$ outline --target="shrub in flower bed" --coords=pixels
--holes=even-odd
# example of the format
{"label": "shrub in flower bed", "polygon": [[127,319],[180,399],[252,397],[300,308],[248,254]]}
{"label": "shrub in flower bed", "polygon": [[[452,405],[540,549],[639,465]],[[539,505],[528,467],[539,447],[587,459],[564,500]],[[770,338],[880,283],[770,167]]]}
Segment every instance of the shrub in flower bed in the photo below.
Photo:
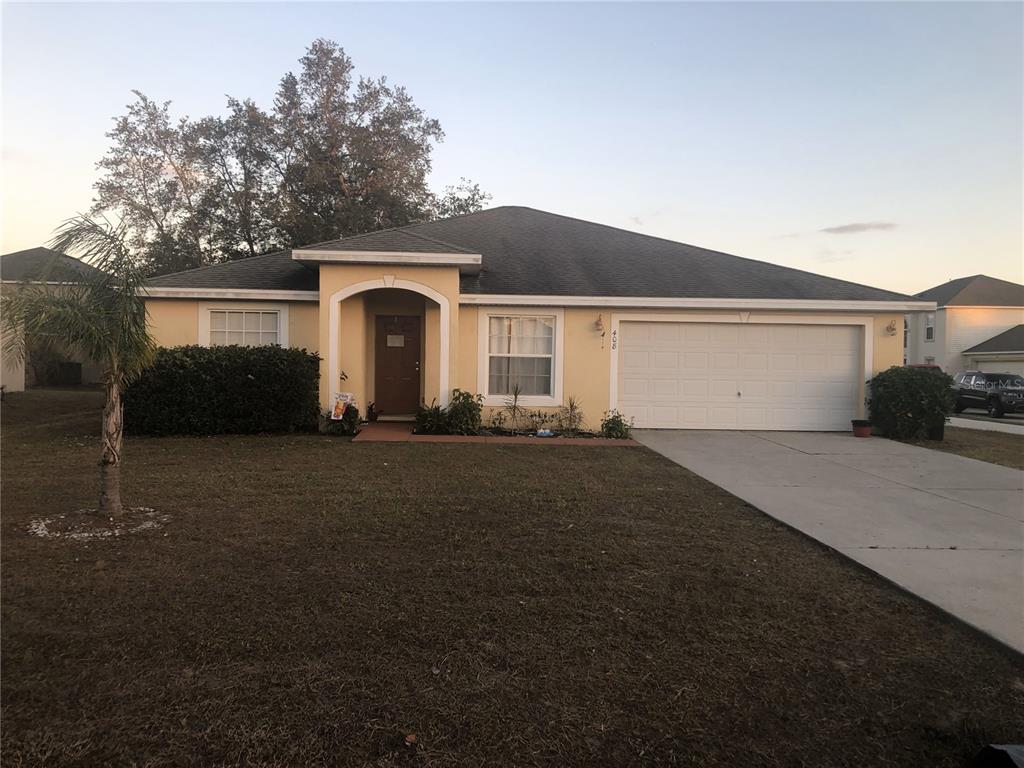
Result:
{"label": "shrub in flower bed", "polygon": [[132,434],[159,435],[205,435],[316,430],[319,415],[318,390],[320,357],[304,350],[268,346],[262,347],[223,346],[212,347],[183,346],[158,350],[154,363],[127,391],[125,397],[125,432]]}
{"label": "shrub in flower bed", "polygon": [[354,436],[359,432],[360,414],[358,407],[348,402],[344,407],[340,419],[332,418],[331,412],[321,413],[319,423],[319,432],[326,435],[347,436]]}
{"label": "shrub in flower bed", "polygon": [[435,400],[430,406],[420,406],[417,412],[415,423],[415,433],[420,434],[445,435],[451,434],[460,435],[475,435],[480,433],[482,424],[482,410],[483,396],[458,389],[454,389],[448,407],[438,405]]}
{"label": "shrub in flower bed", "polygon": [[940,434],[947,416],[951,413],[955,398],[952,386],[952,378],[943,372],[929,369],[894,366],[876,375],[871,381],[869,406],[872,425],[883,435],[895,439],[923,439]]}

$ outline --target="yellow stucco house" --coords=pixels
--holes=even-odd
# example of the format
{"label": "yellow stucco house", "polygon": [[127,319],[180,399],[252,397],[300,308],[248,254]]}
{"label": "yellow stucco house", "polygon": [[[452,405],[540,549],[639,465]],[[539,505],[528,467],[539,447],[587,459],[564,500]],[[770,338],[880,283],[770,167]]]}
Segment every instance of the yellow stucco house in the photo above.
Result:
{"label": "yellow stucco house", "polygon": [[501,405],[517,386],[523,406],[556,409],[573,396],[595,422],[605,410],[617,409],[645,428],[845,430],[863,412],[864,382],[876,372],[901,363],[903,314],[934,309],[934,302],[523,207],[501,207],[457,217],[361,235],[159,277],[149,283],[147,304],[153,333],[160,345],[277,344],[317,351],[322,358],[320,401],[326,411],[339,391],[353,394],[361,410],[371,401],[384,416],[408,416],[422,403],[446,403],[454,387],[483,395],[487,406]]}

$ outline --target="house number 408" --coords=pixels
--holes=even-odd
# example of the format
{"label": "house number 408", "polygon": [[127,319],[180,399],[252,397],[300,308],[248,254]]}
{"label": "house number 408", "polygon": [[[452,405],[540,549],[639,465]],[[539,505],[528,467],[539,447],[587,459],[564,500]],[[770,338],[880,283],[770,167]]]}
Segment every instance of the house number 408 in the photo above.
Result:
{"label": "house number 408", "polygon": [[617,330],[612,330],[611,335],[611,349],[616,351],[617,347],[617,338],[618,334]]}

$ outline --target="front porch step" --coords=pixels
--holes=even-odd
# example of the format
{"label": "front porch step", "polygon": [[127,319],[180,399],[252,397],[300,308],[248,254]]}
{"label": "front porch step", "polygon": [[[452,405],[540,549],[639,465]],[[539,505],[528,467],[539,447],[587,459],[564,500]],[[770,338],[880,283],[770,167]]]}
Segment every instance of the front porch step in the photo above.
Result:
{"label": "front porch step", "polygon": [[353,438],[353,442],[404,442],[409,441],[412,435],[413,423],[409,422],[390,421],[386,422],[379,420],[361,426],[359,433]]}

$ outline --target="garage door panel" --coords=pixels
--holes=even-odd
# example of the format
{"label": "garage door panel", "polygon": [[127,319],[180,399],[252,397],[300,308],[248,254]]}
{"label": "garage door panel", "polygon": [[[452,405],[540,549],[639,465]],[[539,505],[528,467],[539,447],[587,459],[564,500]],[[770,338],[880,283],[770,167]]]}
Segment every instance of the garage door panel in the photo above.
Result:
{"label": "garage door panel", "polygon": [[675,352],[653,352],[653,367],[657,369],[675,369],[679,367],[679,354]]}
{"label": "garage door panel", "polygon": [[648,335],[649,338],[652,342],[660,344],[674,344],[678,342],[680,337],[680,330],[676,324],[655,324]]}
{"label": "garage door panel", "polygon": [[818,430],[848,429],[849,419],[854,418],[861,367],[860,328],[854,326],[624,322],[620,326],[619,410],[643,427],[719,429],[795,429]]}
{"label": "garage door panel", "polygon": [[698,380],[683,380],[681,383],[681,394],[689,398],[697,397],[698,398],[704,398],[708,396],[709,392],[709,382],[703,378]]}
{"label": "garage door panel", "polygon": [[792,372],[796,370],[798,366],[798,355],[791,353],[782,354],[778,353],[773,353],[769,355],[769,366],[770,370],[782,372]]}
{"label": "garage door panel", "polygon": [[798,356],[799,371],[813,374],[826,368],[828,363],[828,355],[823,352],[819,353],[803,353]]}
{"label": "garage door panel", "polygon": [[714,345],[726,345],[735,346],[739,339],[739,326],[735,325],[710,325],[709,341]]}
{"label": "garage door panel", "polygon": [[682,326],[682,332],[683,340],[687,343],[701,343],[709,341],[710,326],[706,324],[692,324],[682,323],[684,324],[677,324]]}
{"label": "garage door panel", "polygon": [[749,353],[742,355],[741,366],[744,370],[753,371],[764,371],[768,370],[768,355],[761,353]]}
{"label": "garage door panel", "polygon": [[727,380],[719,379],[710,381],[709,394],[713,397],[725,397],[731,400],[735,399],[735,394],[737,391],[735,380]]}
{"label": "garage door panel", "polygon": [[649,365],[649,355],[647,351],[643,350],[623,350],[622,361],[625,370],[634,369],[646,369]]}
{"label": "garage door panel", "polygon": [[674,379],[657,379],[653,381],[653,389],[652,394],[656,396],[663,396],[676,397],[680,394],[679,390],[681,382]]}
{"label": "garage door panel", "polygon": [[634,378],[630,377],[623,380],[623,395],[627,397],[643,397],[649,395],[649,381],[645,379]]}
{"label": "garage door panel", "polygon": [[739,330],[739,340],[742,346],[747,347],[755,347],[759,348],[767,345],[769,341],[769,337],[768,326],[760,325],[752,325],[746,324],[738,326]]}

